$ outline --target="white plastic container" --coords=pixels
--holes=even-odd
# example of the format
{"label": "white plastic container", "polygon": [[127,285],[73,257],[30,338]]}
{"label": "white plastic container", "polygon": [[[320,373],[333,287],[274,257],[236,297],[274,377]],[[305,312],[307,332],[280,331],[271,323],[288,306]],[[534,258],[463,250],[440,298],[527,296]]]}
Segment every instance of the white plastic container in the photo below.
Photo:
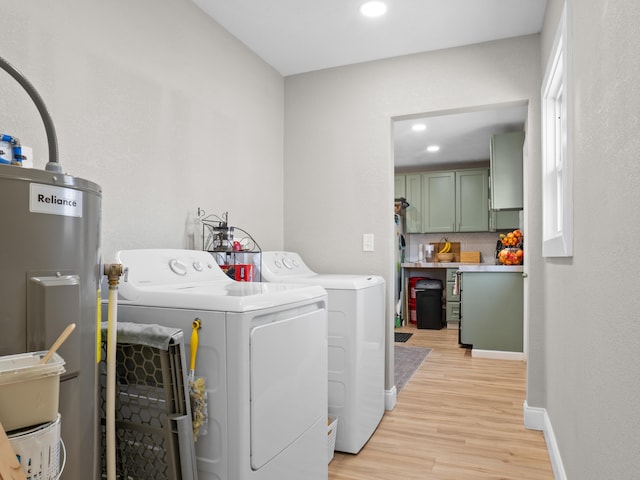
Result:
{"label": "white plastic container", "polygon": [[44,365],[39,364],[46,352],[33,352],[0,357],[0,420],[6,432],[53,421],[58,417],[60,375],[65,372],[63,358],[56,354]]}
{"label": "white plastic container", "polygon": [[328,463],[330,463],[334,456],[336,440],[338,418],[329,416],[328,421]]}
{"label": "white plastic container", "polygon": [[34,428],[24,430],[8,435],[10,443],[25,473],[28,480],[58,480],[64,468],[65,459],[63,455],[61,466],[60,446],[63,446],[60,435],[62,430],[59,414],[55,421],[40,425]]}

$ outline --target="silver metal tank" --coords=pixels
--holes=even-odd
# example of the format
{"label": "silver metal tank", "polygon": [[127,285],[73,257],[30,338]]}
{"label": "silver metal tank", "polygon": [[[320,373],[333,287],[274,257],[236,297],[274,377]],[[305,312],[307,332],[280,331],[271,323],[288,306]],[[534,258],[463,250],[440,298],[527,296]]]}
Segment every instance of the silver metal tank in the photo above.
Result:
{"label": "silver metal tank", "polygon": [[101,277],[101,188],[95,183],[60,173],[0,165],[0,293],[0,355],[47,350],[68,324],[76,322],[76,329],[57,352],[65,359],[66,372],[61,378],[59,408],[61,414],[62,432],[67,458],[62,480],[89,480],[98,478],[99,452],[99,415],[97,411],[97,332],[99,289]]}

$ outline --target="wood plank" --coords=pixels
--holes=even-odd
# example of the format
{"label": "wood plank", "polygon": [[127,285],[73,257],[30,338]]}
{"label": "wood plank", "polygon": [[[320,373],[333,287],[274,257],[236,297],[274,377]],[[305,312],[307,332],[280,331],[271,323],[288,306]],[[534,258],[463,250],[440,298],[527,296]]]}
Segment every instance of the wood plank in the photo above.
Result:
{"label": "wood plank", "polygon": [[430,355],[399,394],[395,409],[385,414],[376,432],[357,456],[338,452],[329,466],[329,480],[485,480],[489,479],[552,480],[553,474],[542,432],[527,430],[523,424],[522,411],[526,388],[526,366],[524,362],[516,361],[472,358],[469,351],[458,346],[456,329],[422,330],[410,325],[397,330],[415,334],[403,345],[433,348]]}

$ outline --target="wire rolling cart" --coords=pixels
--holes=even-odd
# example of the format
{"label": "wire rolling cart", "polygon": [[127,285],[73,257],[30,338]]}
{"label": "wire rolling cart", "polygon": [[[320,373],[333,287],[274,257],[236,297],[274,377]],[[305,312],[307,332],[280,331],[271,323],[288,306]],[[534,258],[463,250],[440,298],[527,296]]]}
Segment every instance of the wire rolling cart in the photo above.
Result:
{"label": "wire rolling cart", "polygon": [[198,208],[198,218],[202,226],[202,249],[210,253],[214,258],[216,262],[230,278],[240,281],[261,281],[261,272],[262,250],[254,238],[247,232],[240,227],[228,225],[228,212],[224,212],[221,217],[214,214],[207,215],[202,209]]}

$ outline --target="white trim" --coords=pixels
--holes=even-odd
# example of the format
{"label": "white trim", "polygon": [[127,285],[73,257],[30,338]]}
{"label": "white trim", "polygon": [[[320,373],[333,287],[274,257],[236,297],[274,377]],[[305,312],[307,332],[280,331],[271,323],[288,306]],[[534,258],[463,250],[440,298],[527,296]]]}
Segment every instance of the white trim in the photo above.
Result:
{"label": "white trim", "polygon": [[542,113],[541,117],[542,149],[543,233],[542,253],[544,257],[569,257],[573,255],[573,174],[572,170],[573,158],[573,105],[572,56],[569,7],[566,3],[563,9],[546,68],[541,90]]}
{"label": "white trim", "polygon": [[385,402],[385,409],[386,411],[390,411],[394,409],[397,403],[397,393],[396,386],[394,385],[391,390],[385,390],[384,394]]}
{"label": "white trim", "polygon": [[567,476],[563,464],[551,422],[546,409],[534,407],[529,407],[525,399],[523,406],[523,412],[525,427],[534,430],[539,430],[543,431],[545,440],[553,471],[555,480],[567,480]]}
{"label": "white trim", "polygon": [[498,351],[490,350],[481,350],[473,348],[471,352],[473,358],[479,358],[498,359],[507,360],[525,361],[525,356],[523,352]]}
{"label": "white trim", "polygon": [[534,407],[529,407],[526,399],[523,403],[523,408],[524,424],[526,429],[542,431],[544,430],[546,411],[544,408]]}

